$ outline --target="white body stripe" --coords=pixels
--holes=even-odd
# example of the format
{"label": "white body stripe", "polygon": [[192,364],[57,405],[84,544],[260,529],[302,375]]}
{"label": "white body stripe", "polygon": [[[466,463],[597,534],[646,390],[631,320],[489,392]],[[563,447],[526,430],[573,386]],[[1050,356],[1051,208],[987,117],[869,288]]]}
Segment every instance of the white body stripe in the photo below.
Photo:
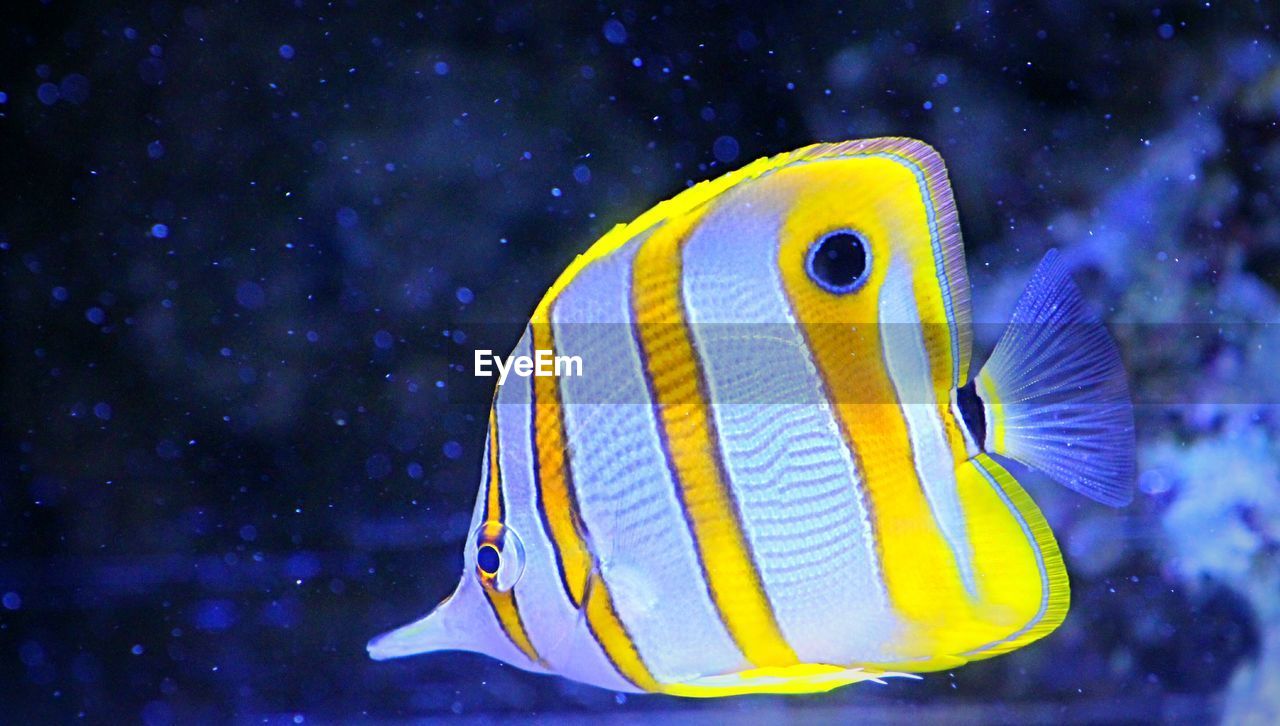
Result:
{"label": "white body stripe", "polygon": [[661,682],[676,682],[742,668],[745,661],[728,634],[710,598],[672,475],[665,457],[637,343],[631,326],[630,275],[637,241],[586,268],[562,293],[552,310],[552,325],[559,352],[583,357],[584,376],[560,378],[571,458],[570,463],[582,516],[619,617],[654,677]]}
{"label": "white body stripe", "polygon": [[746,535],[782,633],[803,662],[838,663],[876,659],[896,625],[878,567],[867,506],[862,499],[859,475],[802,334],[793,317],[777,268],[778,202],[754,201],[746,218],[740,202],[722,215],[712,211],[686,243],[682,258],[684,305],[699,355],[725,466],[742,515]]}
{"label": "white body stripe", "polygon": [[891,159],[910,170],[916,178],[924,204],[934,257],[935,267],[933,273],[939,288],[950,333],[953,366],[952,387],[959,387],[968,381],[961,381],[962,376],[967,375],[967,371],[961,371],[961,360],[968,358],[968,351],[961,352],[962,340],[959,329],[959,324],[945,258],[945,254],[957,254],[958,250],[948,250],[940,236],[939,221],[929,189],[925,171],[914,161],[900,154],[894,153],[881,153],[872,155]]}
{"label": "white body stripe", "polygon": [[957,488],[954,456],[951,451],[931,380],[928,354],[912,287],[911,270],[905,261],[895,260],[886,276],[879,302],[883,355],[889,376],[894,385],[907,426],[915,469],[935,519],[956,560],[962,580],[969,593],[976,596],[972,552]]}
{"label": "white body stripe", "polygon": [[[536,456],[533,449],[531,393],[532,379],[511,375],[498,392],[496,406],[502,486],[506,505],[504,522],[517,533],[524,545],[526,558],[525,573],[515,589],[516,599],[529,638],[540,655],[558,672],[569,677],[617,690],[634,691],[633,687],[617,674],[598,646],[591,642],[584,643],[577,631],[583,629],[581,615],[568,598],[561,583],[555,551],[541,520],[535,500],[533,467]],[[514,350],[514,355],[531,355],[531,336],[527,329]]]}

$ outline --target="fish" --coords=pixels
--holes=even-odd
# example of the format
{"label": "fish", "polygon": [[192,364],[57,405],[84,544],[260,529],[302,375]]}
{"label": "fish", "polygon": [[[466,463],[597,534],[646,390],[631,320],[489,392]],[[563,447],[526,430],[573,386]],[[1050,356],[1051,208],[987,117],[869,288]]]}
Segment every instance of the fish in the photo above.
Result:
{"label": "fish", "polygon": [[536,306],[512,356],[575,355],[583,361],[583,375],[512,375],[496,388],[489,413],[479,489],[463,554],[463,573],[453,593],[426,616],[371,640],[366,650],[376,660],[447,650],[481,652],[529,672],[553,674],[614,691],[693,697],[817,693],[854,683],[946,670],[1022,648],[1056,630],[1070,609],[1068,576],[1052,528],[1011,470],[1034,471],[1101,504],[1119,507],[1131,502],[1135,467],[1134,419],[1122,357],[1115,341],[1077,289],[1063,256],[1051,249],[1040,261],[987,362],[971,378],[972,300],[956,206],[943,158],[926,142],[895,137],[817,144],[768,158],[694,186],[606,233],[568,266]]}

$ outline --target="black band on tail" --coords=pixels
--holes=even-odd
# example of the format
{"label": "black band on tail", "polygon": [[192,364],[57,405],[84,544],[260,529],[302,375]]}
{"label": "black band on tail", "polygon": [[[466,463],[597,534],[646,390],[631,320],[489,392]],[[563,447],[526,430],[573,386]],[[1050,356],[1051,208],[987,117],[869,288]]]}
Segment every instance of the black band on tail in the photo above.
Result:
{"label": "black band on tail", "polygon": [[984,445],[986,433],[986,419],[983,401],[976,392],[975,381],[971,381],[967,384],[956,390],[956,399],[963,423],[979,449],[985,451]]}

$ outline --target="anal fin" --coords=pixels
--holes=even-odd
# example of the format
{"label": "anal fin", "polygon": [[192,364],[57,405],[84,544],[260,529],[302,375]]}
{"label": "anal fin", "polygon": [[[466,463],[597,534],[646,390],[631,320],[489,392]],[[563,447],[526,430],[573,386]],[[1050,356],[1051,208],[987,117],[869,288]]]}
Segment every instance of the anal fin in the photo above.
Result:
{"label": "anal fin", "polygon": [[916,679],[921,677],[908,673],[876,670],[825,664],[799,664],[790,666],[760,668],[727,674],[706,676],[683,683],[666,685],[662,689],[664,693],[685,697],[716,697],[752,694],[802,694],[826,692],[845,685],[867,681],[883,684],[885,678],[902,677]]}

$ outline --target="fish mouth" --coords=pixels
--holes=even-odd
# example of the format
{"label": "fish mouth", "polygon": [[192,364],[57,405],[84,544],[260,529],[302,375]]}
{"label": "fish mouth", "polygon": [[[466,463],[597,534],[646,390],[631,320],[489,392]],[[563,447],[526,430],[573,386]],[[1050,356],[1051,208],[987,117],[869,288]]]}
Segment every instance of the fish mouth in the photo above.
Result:
{"label": "fish mouth", "polygon": [[407,638],[402,635],[403,628],[383,633],[369,640],[366,645],[366,651],[371,659],[377,661],[383,661],[430,651],[425,651],[410,645]]}

